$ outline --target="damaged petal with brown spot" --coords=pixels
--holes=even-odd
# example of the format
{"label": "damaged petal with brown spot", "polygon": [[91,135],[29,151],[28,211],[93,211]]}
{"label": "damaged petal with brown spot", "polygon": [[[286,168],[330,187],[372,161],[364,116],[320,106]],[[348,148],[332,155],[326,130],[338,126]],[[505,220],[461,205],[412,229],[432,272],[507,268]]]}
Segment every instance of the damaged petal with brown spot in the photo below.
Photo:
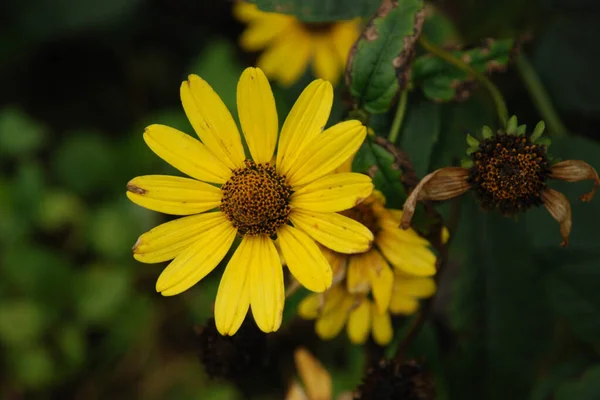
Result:
{"label": "damaged petal with brown spot", "polygon": [[547,188],[541,192],[541,197],[544,205],[552,216],[560,225],[560,232],[563,239],[561,246],[566,247],[569,242],[569,237],[572,225],[571,208],[569,201],[562,193],[550,188]]}
{"label": "damaged petal with brown spot", "polygon": [[587,202],[591,201],[600,184],[600,180],[598,174],[594,168],[586,162],[579,160],[566,160],[553,165],[550,169],[550,178],[570,182],[577,182],[583,180],[594,180],[594,187],[590,192],[585,194],[580,197],[580,200]]}
{"label": "damaged petal with brown spot", "polygon": [[258,164],[253,161],[245,160],[245,167],[234,170],[232,176],[222,187],[223,195],[220,207],[222,211],[237,229],[240,236],[248,235],[253,236],[262,234],[272,237],[276,234],[277,228],[287,223],[290,211],[289,200],[293,190],[287,183],[285,177],[278,174],[273,166],[269,164]]}
{"label": "damaged petal with brown spot", "polygon": [[425,176],[419,183],[411,193],[404,204],[401,225],[402,229],[408,229],[414,213],[417,201],[424,201],[431,200],[435,201],[442,200],[446,200],[457,197],[469,190],[471,186],[468,182],[469,170],[459,167],[446,167],[435,171]]}

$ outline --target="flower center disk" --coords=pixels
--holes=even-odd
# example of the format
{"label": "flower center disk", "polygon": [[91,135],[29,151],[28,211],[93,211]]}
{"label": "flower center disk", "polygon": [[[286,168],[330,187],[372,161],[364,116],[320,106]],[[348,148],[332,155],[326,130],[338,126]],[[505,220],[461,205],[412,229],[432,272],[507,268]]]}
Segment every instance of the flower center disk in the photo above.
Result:
{"label": "flower center disk", "polygon": [[474,188],[483,208],[489,211],[498,210],[504,214],[510,215],[542,204],[541,193],[546,186],[545,182],[550,172],[545,146],[533,144],[527,136],[516,136],[499,133],[499,134],[480,143],[479,150],[472,154],[474,165],[470,168],[468,181]]}
{"label": "flower center disk", "polygon": [[375,235],[379,229],[378,219],[373,210],[371,206],[367,204],[359,204],[350,209],[341,212],[341,214],[350,218],[362,224],[366,227]]}
{"label": "flower center disk", "polygon": [[238,230],[238,234],[242,236],[247,235],[253,236],[263,234],[270,236],[274,236],[278,227],[288,222],[290,213],[289,198],[292,193],[291,187],[287,184],[285,177],[278,175],[274,167],[269,164],[259,164],[246,159],[244,167],[234,170],[232,176],[222,187],[223,196],[221,202],[220,209]]}

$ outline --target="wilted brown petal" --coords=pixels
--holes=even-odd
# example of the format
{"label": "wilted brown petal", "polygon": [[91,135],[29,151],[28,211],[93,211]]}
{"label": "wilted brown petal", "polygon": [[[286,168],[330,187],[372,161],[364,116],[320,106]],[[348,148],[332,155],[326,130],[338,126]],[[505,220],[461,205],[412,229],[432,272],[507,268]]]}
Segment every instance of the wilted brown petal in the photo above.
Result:
{"label": "wilted brown petal", "polygon": [[469,190],[471,186],[467,181],[468,175],[468,170],[460,167],[447,167],[434,171],[423,178],[411,193],[405,202],[403,208],[403,214],[400,226],[404,229],[408,229],[414,213],[417,201],[422,200],[447,200],[458,196]]}
{"label": "wilted brown petal", "polygon": [[560,224],[560,233],[563,239],[561,246],[566,247],[569,241],[569,237],[572,225],[571,208],[569,201],[563,194],[550,188],[547,188],[542,191],[541,195],[544,205],[549,212]]}
{"label": "wilted brown petal", "polygon": [[591,201],[600,184],[600,180],[598,174],[594,168],[586,162],[579,160],[567,160],[558,163],[552,166],[550,177],[554,179],[557,179],[569,182],[575,182],[583,180],[594,180],[594,186],[591,192],[585,194],[580,196],[580,200],[587,202]]}

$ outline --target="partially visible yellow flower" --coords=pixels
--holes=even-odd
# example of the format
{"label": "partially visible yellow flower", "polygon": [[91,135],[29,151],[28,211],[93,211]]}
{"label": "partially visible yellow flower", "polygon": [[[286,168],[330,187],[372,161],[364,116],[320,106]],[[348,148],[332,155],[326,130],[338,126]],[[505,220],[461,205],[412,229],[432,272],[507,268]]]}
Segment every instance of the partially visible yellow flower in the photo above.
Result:
{"label": "partially visible yellow flower", "polygon": [[255,51],[264,50],[257,62],[257,66],[262,69],[269,78],[278,81],[283,85],[288,86],[297,81],[307,68],[310,62],[315,77],[330,81],[335,85],[340,77],[345,66],[350,49],[360,34],[360,20],[340,21],[329,23],[309,23],[303,22],[290,15],[261,11],[253,4],[243,1],[237,1],[234,6],[234,14],[239,20],[248,24],[248,28],[244,31],[240,39],[240,46],[247,51]]}
{"label": "partially visible yellow flower", "polygon": [[[284,400],[328,400],[332,399],[332,380],[330,375],[324,367],[309,351],[304,348],[297,348],[294,353],[294,358],[296,369],[301,381],[301,383],[296,380],[293,381]],[[352,394],[348,392],[340,394],[337,399],[339,400],[352,399]]]}
{"label": "partially visible yellow flower", "polygon": [[373,247],[365,253],[352,255],[341,254],[322,247],[323,252],[331,264],[338,283],[322,295],[310,295],[299,305],[299,315],[307,319],[317,319],[315,327],[318,335],[324,339],[330,339],[338,335],[346,324],[349,338],[353,343],[364,343],[371,332],[377,344],[384,345],[391,341],[393,334],[390,314],[410,315],[418,309],[418,299],[429,297],[435,293],[436,286],[432,277],[436,271],[436,259],[427,240],[421,237],[413,230],[401,230],[399,226],[402,216],[402,211],[385,208],[383,195],[376,190],[368,199],[344,213],[368,227],[373,233],[375,238]]}
{"label": "partially visible yellow flower", "polygon": [[331,173],[356,151],[366,137],[366,128],[357,120],[344,121],[322,132],[332,107],[333,91],[330,82],[315,80],[301,94],[284,123],[278,140],[279,124],[273,96],[268,80],[260,69],[248,68],[243,73],[237,86],[237,105],[241,125],[252,159],[246,156],[238,128],[229,111],[211,87],[198,76],[192,75],[181,86],[181,99],[187,116],[202,142],[168,126],[150,125],[144,133],[144,140],[157,155],[193,179],[172,176],[154,175],[137,177],[127,184],[127,196],[134,203],[155,211],[186,217],[163,224],[142,235],[133,247],[134,257],[141,262],[156,263],[173,259],[157,280],[156,290],[166,296],[176,295],[192,287],[219,264],[231,247],[236,236],[243,238],[226,267],[219,286],[215,306],[215,320],[218,331],[224,335],[233,335],[239,328],[250,307],[258,327],[265,332],[275,331],[280,327],[284,302],[284,285],[282,263],[273,241],[277,240],[290,272],[307,290],[324,292],[332,283],[332,269],[314,241],[338,252],[353,253],[365,251],[371,246],[373,235],[365,226],[336,212],[349,208],[370,195],[373,186],[369,177],[354,173]]}

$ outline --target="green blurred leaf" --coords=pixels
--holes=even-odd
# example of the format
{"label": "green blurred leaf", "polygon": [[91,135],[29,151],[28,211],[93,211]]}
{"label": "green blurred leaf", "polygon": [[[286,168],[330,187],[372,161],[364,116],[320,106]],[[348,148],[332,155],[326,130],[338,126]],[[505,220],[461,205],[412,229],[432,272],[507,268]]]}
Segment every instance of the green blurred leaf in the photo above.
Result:
{"label": "green blurred leaf", "polygon": [[418,99],[416,102],[410,102],[400,135],[400,142],[399,147],[409,155],[414,169],[417,176],[422,178],[428,173],[434,146],[438,141],[442,130],[441,121],[441,105],[422,99]]}
{"label": "green blurred leaf", "polygon": [[430,3],[426,5],[426,16],[421,33],[431,42],[440,46],[444,46],[454,44],[458,41],[459,35],[453,21],[439,9]]}
{"label": "green blurred leaf", "polygon": [[0,110],[0,154],[5,154],[13,156],[27,154],[35,151],[43,145],[48,132],[46,128],[33,120],[20,109],[10,107]]}
{"label": "green blurred leaf", "polygon": [[46,325],[46,319],[40,307],[31,301],[25,300],[14,300],[10,301],[3,301],[0,305],[0,338],[6,346],[11,346],[22,348],[33,345],[36,341],[40,340],[44,332]]}
{"label": "green blurred leaf", "polygon": [[[463,100],[469,96],[474,82],[473,78],[466,73],[434,55],[428,54],[418,57],[414,62],[411,77],[414,85],[422,87],[424,95],[434,101],[440,102],[454,100]],[[467,50],[450,52],[457,58],[463,61],[479,72],[489,74],[506,69],[514,43],[514,40],[495,40],[489,39],[483,45]]]}
{"label": "green blurred leaf", "polygon": [[[199,57],[194,61],[188,69],[189,73],[197,74],[207,81],[223,101],[234,117],[237,119],[237,106],[236,99],[237,83],[243,70],[242,65],[236,60],[235,53],[235,46],[229,41],[222,39],[210,41]],[[193,132],[188,130],[188,133],[193,134]]]}
{"label": "green blurred leaf", "polygon": [[353,18],[369,16],[375,11],[380,1],[378,0],[249,0],[258,6],[262,11],[274,12],[293,15],[299,19],[308,22],[322,22],[353,19]]}
{"label": "green blurred leaf", "polygon": [[47,191],[41,199],[39,207],[38,220],[39,225],[45,230],[51,231],[56,230],[68,224],[76,224],[84,221],[85,215],[85,207],[79,198],[75,195],[66,191],[56,190]]}
{"label": "green blurred leaf", "polygon": [[82,365],[85,360],[86,354],[86,344],[84,332],[79,326],[67,324],[66,325],[62,325],[57,338],[57,344],[62,354],[62,358],[68,368],[76,368],[81,365]]}
{"label": "green blurred leaf", "polygon": [[423,0],[406,0],[395,3],[387,3],[381,7],[377,14],[369,23],[365,31],[358,40],[349,57],[348,64],[347,77],[351,93],[360,107],[371,113],[382,113],[387,111],[399,90],[403,90],[408,83],[407,77],[411,67],[412,58],[414,54],[414,47],[423,23]]}
{"label": "green blurred leaf", "polygon": [[55,175],[59,182],[81,195],[104,194],[120,183],[123,187],[125,183],[113,181],[118,164],[111,145],[105,137],[98,133],[85,131],[76,131],[68,134],[53,155],[51,164]]}
{"label": "green blurred leaf", "polygon": [[24,349],[17,354],[12,353],[12,366],[20,384],[30,389],[39,389],[51,383],[54,379],[58,371],[50,353],[46,348],[34,346],[30,348]]}
{"label": "green blurred leaf", "polygon": [[126,302],[130,293],[131,278],[130,273],[127,269],[120,267],[99,266],[91,267],[85,270],[79,278],[76,285],[77,297],[76,306],[78,315],[81,320],[89,323],[100,324],[104,324],[109,323],[116,314],[121,311],[121,308]]}
{"label": "green blurred leaf", "polygon": [[600,292],[597,287],[600,280],[600,255],[593,258],[590,254],[585,255],[579,252],[568,252],[559,248],[553,252],[548,253],[544,263],[546,270],[547,294],[549,298],[549,302],[560,316],[566,319],[576,336],[582,340],[600,347]]}
{"label": "green blurred leaf", "polygon": [[555,399],[558,400],[596,400],[600,398],[600,365],[597,365],[587,370],[587,371],[578,382],[564,383],[558,390]]}

